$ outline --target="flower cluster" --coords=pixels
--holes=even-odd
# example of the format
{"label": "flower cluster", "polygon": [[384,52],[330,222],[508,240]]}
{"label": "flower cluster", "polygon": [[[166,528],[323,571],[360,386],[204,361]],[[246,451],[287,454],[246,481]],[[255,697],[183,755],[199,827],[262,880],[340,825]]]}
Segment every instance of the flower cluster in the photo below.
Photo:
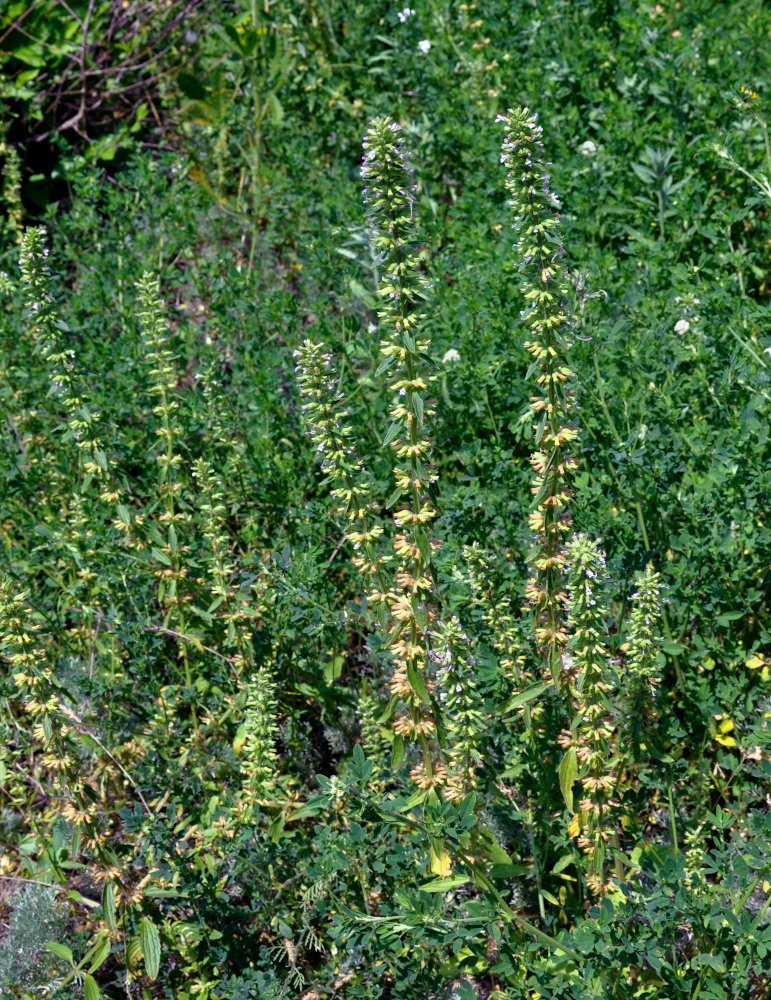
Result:
{"label": "flower cluster", "polygon": [[482,710],[482,700],[476,686],[475,670],[476,662],[470,653],[470,641],[456,616],[448,621],[436,624],[431,630],[432,650],[429,655],[437,666],[436,684],[438,701],[441,709],[448,749],[449,775],[445,785],[445,793],[449,799],[461,799],[475,788],[475,771],[481,760],[479,745],[485,722]]}
{"label": "flower cluster", "polygon": [[379,327],[384,336],[380,346],[384,359],[380,369],[390,370],[389,386],[393,393],[392,423],[384,441],[395,451],[395,487],[387,506],[395,507],[394,520],[397,530],[393,545],[399,562],[391,601],[391,651],[396,668],[390,686],[406,710],[395,722],[395,733],[421,744],[424,760],[414,778],[424,789],[441,786],[428,740],[436,724],[429,713],[428,633],[434,613],[432,552],[438,545],[427,533],[438,513],[431,492],[437,476],[431,461],[431,442],[426,428],[435,411],[426,395],[435,376],[429,374],[425,358],[431,343],[425,329],[425,315],[418,309],[426,282],[421,270],[413,219],[415,189],[400,126],[387,116],[374,120],[364,139],[362,175],[366,183],[365,196],[374,247],[381,271]]}
{"label": "flower cluster", "polygon": [[683,336],[692,330],[697,331],[700,318],[697,314],[700,299],[692,294],[688,294],[675,297],[675,303],[681,313],[681,318],[678,319],[674,325],[674,332],[679,336]]}
{"label": "flower cluster", "polygon": [[526,347],[533,359],[530,371],[539,390],[532,400],[535,417],[535,451],[531,458],[534,502],[529,521],[537,539],[530,560],[534,571],[525,591],[535,614],[535,636],[539,647],[545,652],[550,674],[556,681],[561,675],[562,653],[568,640],[564,619],[564,572],[566,561],[563,542],[570,529],[571,475],[577,466],[572,450],[578,432],[570,422],[571,396],[567,385],[573,374],[567,360],[569,325],[566,302],[569,288],[561,261],[563,255],[556,198],[551,193],[543,159],[542,129],[527,109],[518,109],[498,118],[506,127],[501,159],[508,171],[506,185],[515,215],[514,227],[518,235],[517,249],[524,283],[526,305],[521,315],[528,332]]}
{"label": "flower cluster", "polygon": [[580,804],[580,821],[585,830],[579,838],[579,844],[591,858],[590,884],[599,890],[604,882],[605,845],[612,832],[611,815],[618,805],[613,798],[615,761],[612,742],[614,727],[609,717],[613,709],[608,693],[612,685],[610,657],[607,647],[607,624],[609,609],[605,593],[605,556],[597,543],[578,533],[567,546],[570,565],[568,588],[568,623],[571,633],[568,653],[573,681],[571,691],[575,702],[571,730],[563,732],[560,741],[567,753],[575,753],[583,794]]}

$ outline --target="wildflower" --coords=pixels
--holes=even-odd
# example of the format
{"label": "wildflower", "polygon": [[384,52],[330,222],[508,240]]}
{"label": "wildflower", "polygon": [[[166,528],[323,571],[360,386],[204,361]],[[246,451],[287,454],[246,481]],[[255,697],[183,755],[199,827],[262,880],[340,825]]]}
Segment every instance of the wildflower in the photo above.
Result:
{"label": "wildflower", "polygon": [[449,348],[445,353],[442,359],[443,363],[455,362],[459,361],[461,357],[459,352],[454,348]]}
{"label": "wildflower", "polygon": [[[382,337],[381,351],[393,373],[389,385],[396,398],[391,413],[394,423],[388,437],[396,459],[394,470],[395,490],[388,503],[398,530],[393,545],[399,560],[390,601],[392,659],[395,671],[390,686],[406,710],[396,734],[420,742],[423,752],[422,774],[430,785],[436,776],[428,740],[435,727],[425,712],[430,681],[424,640],[434,615],[432,552],[435,547],[425,532],[437,515],[428,492],[438,477],[432,465],[428,426],[434,410],[427,393],[434,378],[424,361],[431,343],[421,306],[426,280],[420,269],[413,210],[415,186],[400,126],[389,117],[375,118],[365,138],[362,175],[367,185],[365,194],[374,247],[379,256],[381,306],[378,312],[378,327]],[[431,48],[427,40],[418,46],[425,53]]]}
{"label": "wildflower", "polygon": [[430,51],[431,47],[431,43],[428,39],[419,41],[417,46],[419,51],[424,54],[426,54]]}
{"label": "wildflower", "polygon": [[555,199],[551,192],[543,158],[542,128],[528,109],[518,109],[497,118],[506,128],[501,159],[508,170],[506,185],[514,212],[521,272],[525,279],[523,321],[527,329],[526,350],[532,355],[537,393],[532,399],[533,415],[542,414],[535,428],[535,450],[531,457],[533,504],[530,521],[535,538],[529,561],[534,571],[526,589],[535,614],[535,638],[545,655],[551,679],[565,681],[560,660],[567,640],[561,587],[565,560],[562,541],[571,528],[569,505],[572,495],[570,481],[577,464],[570,448],[578,433],[569,421],[573,403],[567,383],[573,375],[566,359],[570,340],[570,320],[567,309],[568,287],[560,259],[564,254]]}
{"label": "wildflower", "polygon": [[690,329],[690,324],[686,319],[681,319],[676,322],[674,328],[674,332],[679,335],[683,335],[687,333]]}
{"label": "wildflower", "polygon": [[591,140],[585,140],[579,147],[579,152],[586,156],[591,156],[595,154],[597,150],[596,144]]}
{"label": "wildflower", "polygon": [[401,23],[405,23],[409,18],[415,15],[415,10],[408,7],[405,7],[403,10],[398,12],[397,15],[398,18]]}
{"label": "wildflower", "polygon": [[256,801],[263,799],[275,791],[275,780],[278,770],[278,763],[275,741],[278,730],[276,719],[278,712],[273,678],[268,667],[261,667],[246,685],[246,705],[243,723],[246,734],[242,760],[242,766],[246,789]]}

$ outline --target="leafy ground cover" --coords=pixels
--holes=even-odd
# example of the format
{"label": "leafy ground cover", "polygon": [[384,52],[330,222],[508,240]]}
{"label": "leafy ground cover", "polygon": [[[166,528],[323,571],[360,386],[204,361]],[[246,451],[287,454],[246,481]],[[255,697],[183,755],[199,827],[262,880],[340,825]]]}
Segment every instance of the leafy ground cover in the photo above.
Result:
{"label": "leafy ground cover", "polygon": [[45,1],[0,12],[2,223],[0,579],[0,994],[20,998],[413,998],[751,1000],[771,995],[770,641],[771,555],[769,444],[771,143],[767,122],[769,13],[765,3],[439,2],[401,8],[339,0],[172,4]]}

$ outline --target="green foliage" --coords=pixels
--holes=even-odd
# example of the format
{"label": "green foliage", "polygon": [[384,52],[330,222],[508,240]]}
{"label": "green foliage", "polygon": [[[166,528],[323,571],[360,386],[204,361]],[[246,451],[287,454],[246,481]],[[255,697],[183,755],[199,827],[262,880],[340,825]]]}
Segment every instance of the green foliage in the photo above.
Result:
{"label": "green foliage", "polygon": [[766,107],[768,12],[760,0],[715,4],[439,2],[390,9],[351,0],[240,2],[225,5],[13,4],[2,15],[0,162],[0,535],[4,556],[0,603],[0,992],[15,997],[173,997],[177,1000],[461,997],[757,1000],[769,994],[771,704],[768,258],[771,151]]}

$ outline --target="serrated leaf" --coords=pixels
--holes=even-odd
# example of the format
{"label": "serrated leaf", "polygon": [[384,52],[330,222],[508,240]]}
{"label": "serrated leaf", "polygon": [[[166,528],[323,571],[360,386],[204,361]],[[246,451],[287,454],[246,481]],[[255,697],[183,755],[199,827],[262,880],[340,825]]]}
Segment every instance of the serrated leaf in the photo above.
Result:
{"label": "serrated leaf", "polygon": [[566,752],[559,766],[559,782],[564,801],[570,813],[574,813],[573,800],[573,785],[578,775],[577,759],[575,747],[570,747]]}
{"label": "serrated leaf", "polygon": [[145,971],[150,979],[155,980],[159,974],[161,949],[158,929],[152,920],[145,917],[140,921],[139,934],[139,940],[145,964]]}

